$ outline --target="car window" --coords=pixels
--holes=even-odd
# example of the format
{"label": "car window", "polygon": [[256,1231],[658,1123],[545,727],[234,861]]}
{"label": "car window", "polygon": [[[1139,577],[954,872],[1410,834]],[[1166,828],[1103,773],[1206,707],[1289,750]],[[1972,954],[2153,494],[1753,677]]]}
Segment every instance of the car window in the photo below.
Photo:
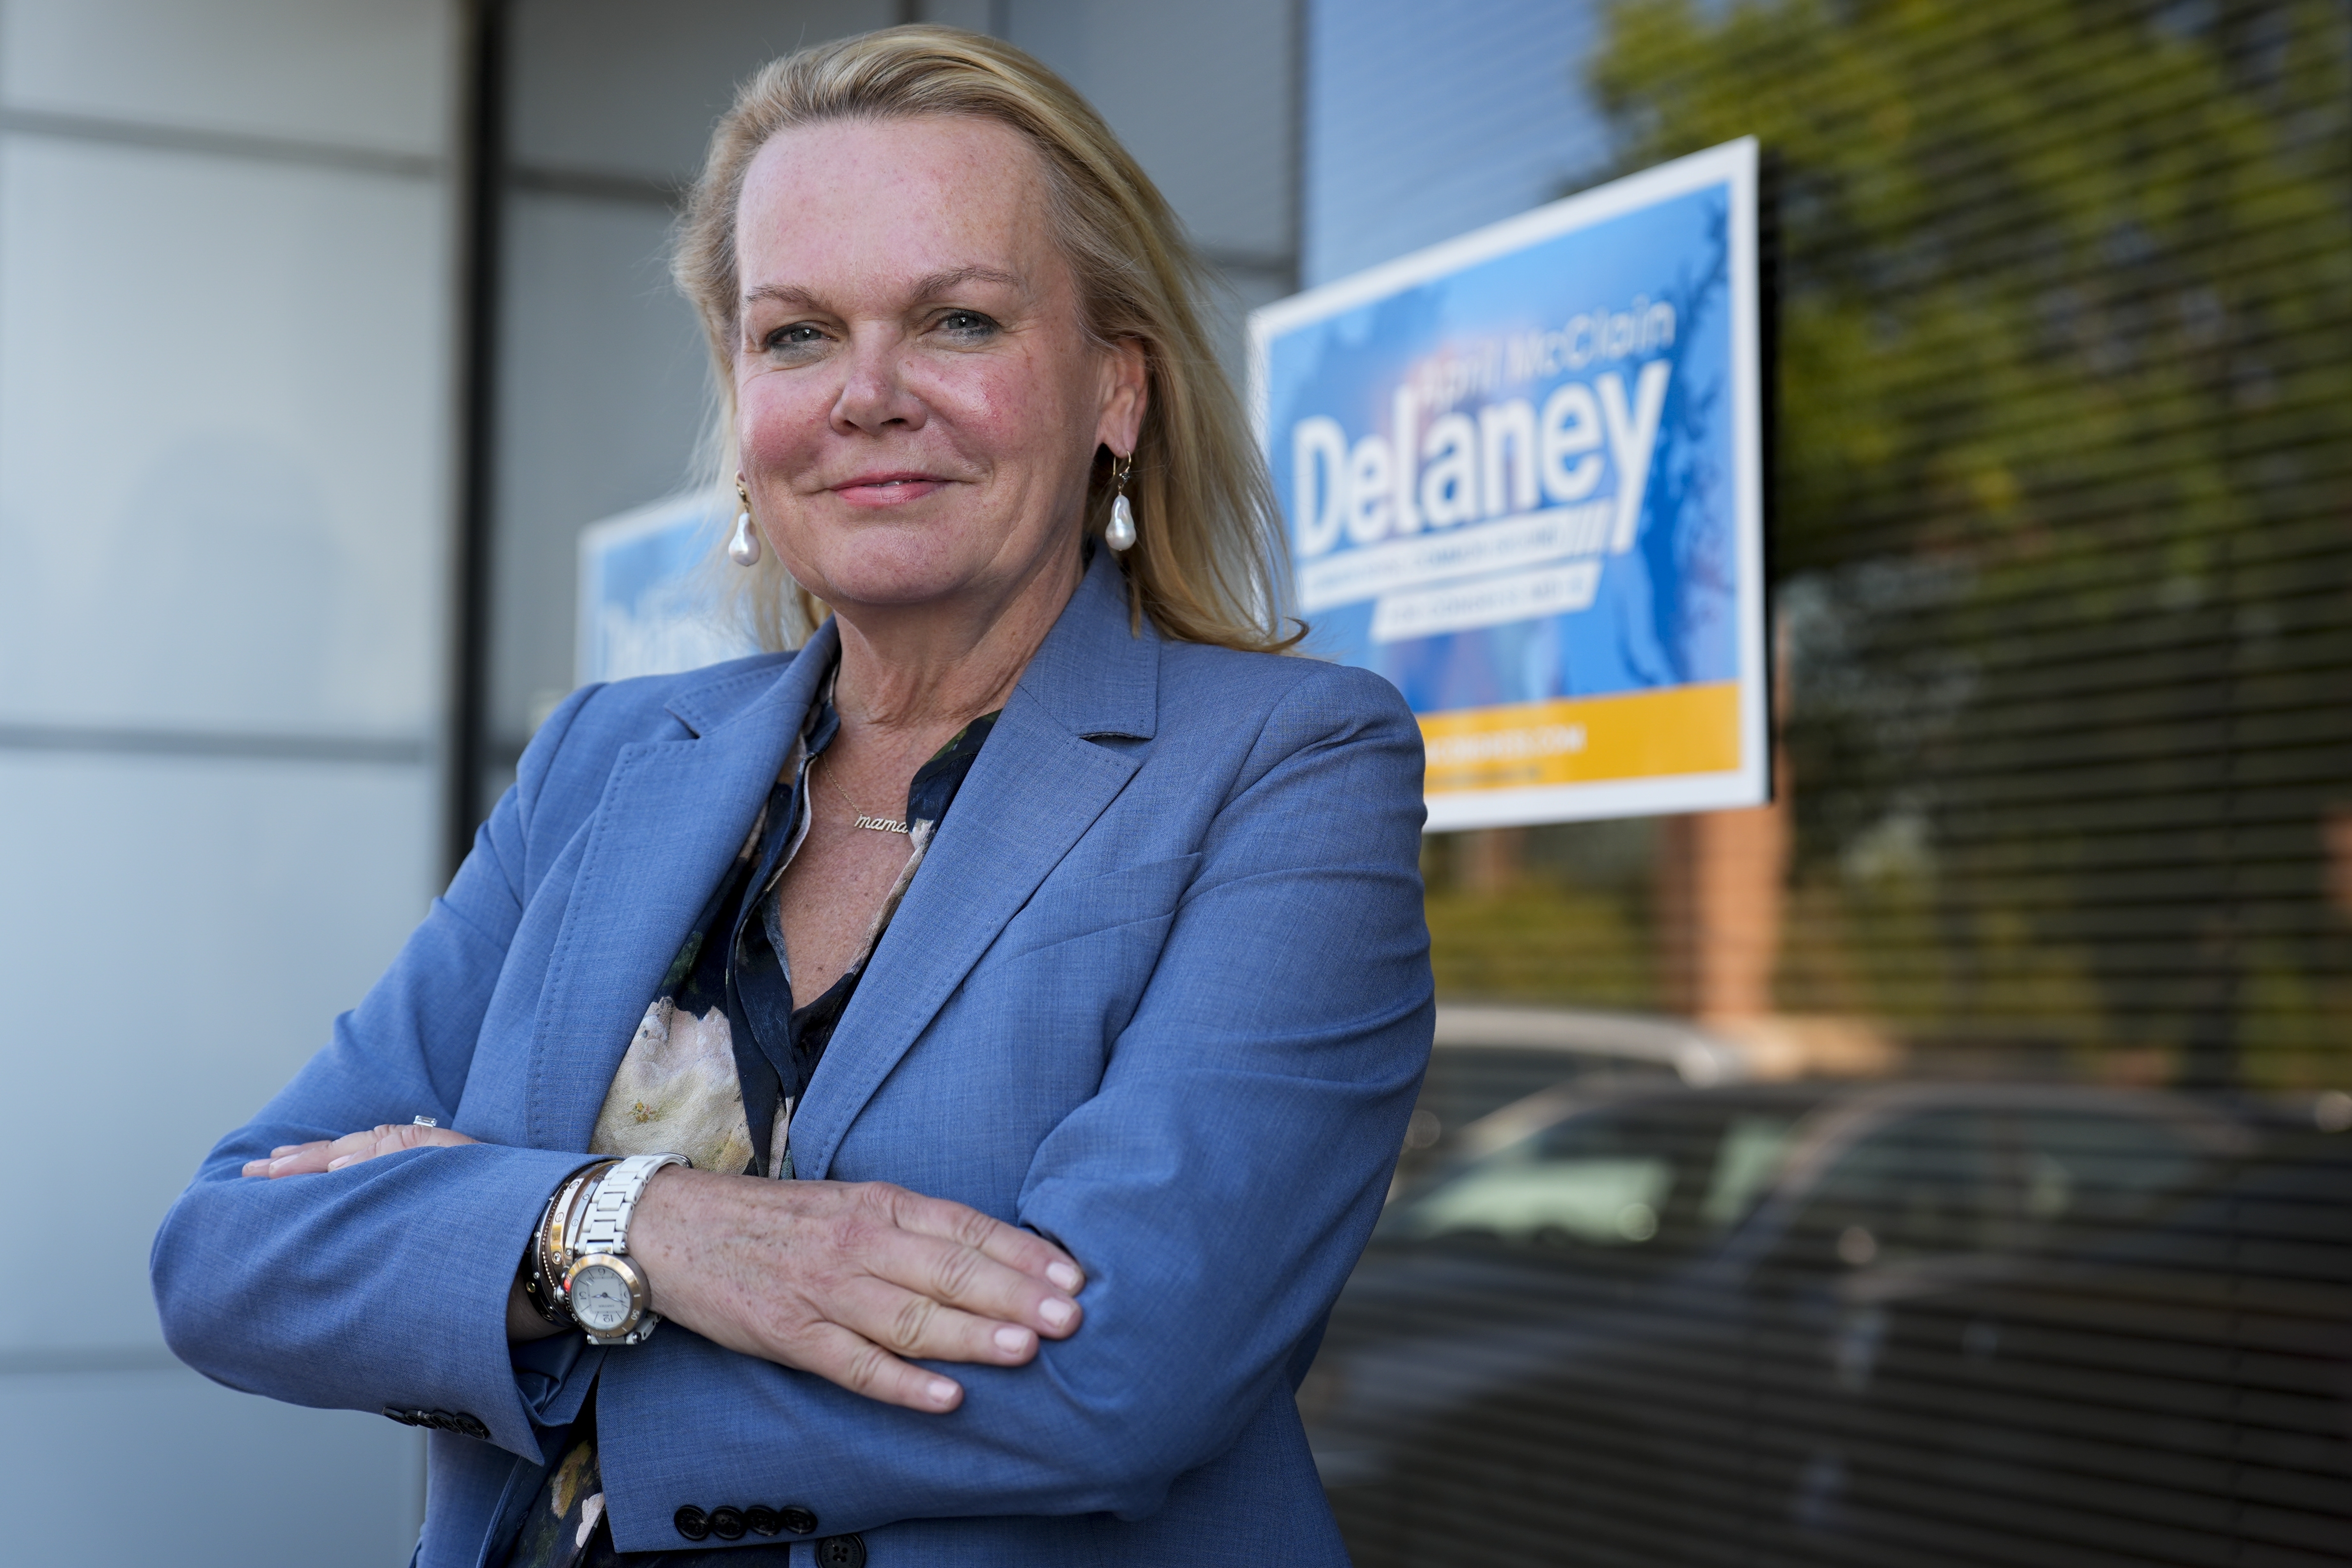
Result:
{"label": "car window", "polygon": [[1762,1198],[1778,1172],[1790,1142],[1795,1121],[1789,1117],[1750,1114],[1732,1117],[1724,1131],[1701,1207],[1702,1219],[1715,1231],[1727,1230],[1747,1216]]}
{"label": "car window", "polygon": [[2196,1179],[2206,1162],[2186,1126],[2172,1121],[2143,1117],[2071,1111],[2030,1111],[2020,1118],[2023,1163],[2021,1205],[2026,1219],[2037,1227],[2073,1227],[2131,1223]]}
{"label": "car window", "polygon": [[1621,1252],[1669,1249],[1720,1233],[1745,1216],[1769,1185],[1799,1111],[1754,1110],[1696,1100],[1576,1114],[1453,1173],[1391,1207],[1381,1228],[1391,1238],[1426,1239],[1448,1236],[1483,1237],[1522,1245],[1593,1247]]}
{"label": "car window", "polygon": [[1513,1047],[1453,1046],[1433,1052],[1418,1104],[1441,1119],[1443,1131],[1450,1132],[1527,1096],[1562,1083],[1672,1086],[1679,1081],[1671,1065],[1633,1061],[1594,1054]]}
{"label": "car window", "polygon": [[1791,1257],[1855,1266],[1912,1258],[1996,1250],[2014,1241],[2015,1183],[2005,1179],[2004,1119],[1990,1112],[1954,1111],[1908,1115],[1861,1139],[1832,1164],[1790,1229]]}

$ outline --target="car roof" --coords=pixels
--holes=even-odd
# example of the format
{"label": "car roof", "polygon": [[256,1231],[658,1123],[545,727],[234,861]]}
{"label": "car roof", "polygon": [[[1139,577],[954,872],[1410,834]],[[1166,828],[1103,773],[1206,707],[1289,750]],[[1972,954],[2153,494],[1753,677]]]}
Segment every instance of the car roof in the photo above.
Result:
{"label": "car roof", "polygon": [[1475,1158],[1574,1116],[1634,1109],[1685,1112],[1696,1119],[1749,1107],[1804,1117],[1814,1131],[1807,1142],[1835,1146],[1853,1131],[1904,1113],[1946,1110],[2081,1110],[2180,1122],[2218,1153],[2242,1143],[2245,1131],[2231,1118],[2197,1101],[2167,1091],[2066,1083],[1967,1080],[1799,1080],[1736,1083],[1702,1089],[1654,1086],[1588,1088],[1572,1081],[1538,1091],[1496,1110],[1462,1130],[1463,1150]]}
{"label": "car roof", "polygon": [[1440,1052],[1463,1048],[1505,1048],[1651,1063],[1671,1068],[1685,1085],[1705,1087],[1738,1082],[1749,1075],[1747,1055],[1735,1044],[1682,1019],[1591,1009],[1442,1003],[1437,1005],[1433,1047]]}

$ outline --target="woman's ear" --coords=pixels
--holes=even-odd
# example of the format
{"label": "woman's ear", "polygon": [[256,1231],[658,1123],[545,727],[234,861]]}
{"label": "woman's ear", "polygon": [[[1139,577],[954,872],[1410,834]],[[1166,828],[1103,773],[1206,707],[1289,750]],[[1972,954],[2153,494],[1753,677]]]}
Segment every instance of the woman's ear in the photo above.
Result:
{"label": "woman's ear", "polygon": [[1148,355],[1140,339],[1121,338],[1104,352],[1100,369],[1101,409],[1096,435],[1097,443],[1117,453],[1133,453],[1139,441],[1148,400]]}

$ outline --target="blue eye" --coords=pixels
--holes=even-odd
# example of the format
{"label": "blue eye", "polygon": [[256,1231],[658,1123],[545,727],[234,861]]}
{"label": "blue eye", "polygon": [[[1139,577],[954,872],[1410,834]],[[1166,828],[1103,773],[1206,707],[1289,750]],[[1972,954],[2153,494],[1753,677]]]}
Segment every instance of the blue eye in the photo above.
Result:
{"label": "blue eye", "polygon": [[812,346],[823,341],[824,335],[818,328],[807,323],[800,323],[782,328],[771,334],[766,341],[766,346],[771,349],[782,349]]}
{"label": "blue eye", "polygon": [[958,310],[947,312],[940,320],[940,327],[954,335],[971,337],[985,336],[999,329],[992,319],[974,311]]}

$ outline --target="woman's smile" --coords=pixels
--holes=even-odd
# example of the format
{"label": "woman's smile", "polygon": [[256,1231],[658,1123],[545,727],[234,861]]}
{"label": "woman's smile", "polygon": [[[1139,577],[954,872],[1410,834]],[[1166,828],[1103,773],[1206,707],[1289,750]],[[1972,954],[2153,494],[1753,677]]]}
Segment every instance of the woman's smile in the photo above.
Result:
{"label": "woman's smile", "polygon": [[908,470],[862,474],[829,488],[833,493],[853,506],[864,508],[885,508],[901,505],[940,492],[952,480],[919,471]]}

